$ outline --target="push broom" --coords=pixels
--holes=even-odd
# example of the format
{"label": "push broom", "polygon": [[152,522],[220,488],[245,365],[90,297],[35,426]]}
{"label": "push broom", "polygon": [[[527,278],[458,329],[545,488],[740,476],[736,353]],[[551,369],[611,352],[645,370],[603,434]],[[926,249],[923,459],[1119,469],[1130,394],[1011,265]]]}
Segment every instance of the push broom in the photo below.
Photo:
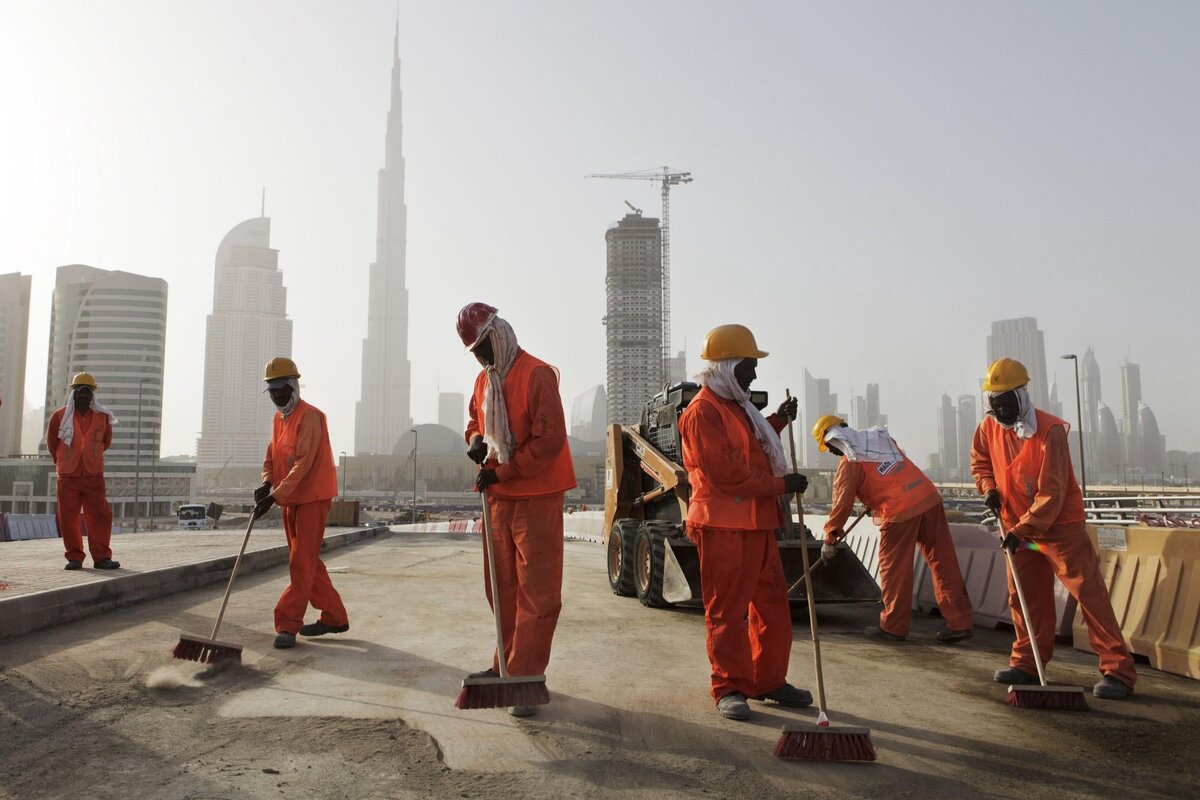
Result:
{"label": "push broom", "polygon": [[243,649],[241,645],[220,641],[216,639],[243,555],[245,551],[255,520],[252,513],[221,604],[220,610],[210,636],[206,638],[184,633],[172,652],[173,658],[209,664],[229,660],[240,662]]}
{"label": "push broom", "polygon": [[455,704],[455,708],[466,709],[499,708],[517,706],[535,706],[549,703],[550,699],[544,675],[530,676],[508,676],[502,626],[501,605],[491,531],[487,489],[481,490],[482,506],[483,536],[487,557],[497,640],[497,661],[500,673],[498,677],[465,677]]}
{"label": "push broom", "polygon": [[[812,581],[805,581],[810,627],[812,639],[819,715],[816,724],[785,725],[773,753],[780,758],[832,761],[876,761],[876,752],[870,738],[870,730],[864,727],[831,726],[828,716],[824,689],[817,619]],[[792,420],[789,419],[788,426],[790,451],[793,471],[798,473]],[[804,528],[802,498],[798,491],[795,496],[802,532]],[[801,553],[805,572],[809,572],[808,546],[801,546]],[[791,400],[790,389],[786,397]]]}
{"label": "push broom", "polygon": [[1028,609],[1013,554],[1003,523],[997,513],[996,518],[1002,538],[1001,548],[1004,552],[1017,594],[1038,675],[1039,685],[1010,685],[1006,695],[1006,703],[1016,707],[1067,710],[1088,710],[1083,688],[1076,686],[1049,686],[1046,681],[1044,667],[1040,654],[1034,624]]}
{"label": "push broom", "polygon": [[[797,589],[806,582],[812,572],[830,561],[831,560],[823,555],[811,567],[807,567],[801,577],[796,580],[789,588],[787,593],[789,596]],[[865,515],[869,513],[869,509],[865,509],[857,515],[857,516],[846,530],[844,536],[849,534]]]}

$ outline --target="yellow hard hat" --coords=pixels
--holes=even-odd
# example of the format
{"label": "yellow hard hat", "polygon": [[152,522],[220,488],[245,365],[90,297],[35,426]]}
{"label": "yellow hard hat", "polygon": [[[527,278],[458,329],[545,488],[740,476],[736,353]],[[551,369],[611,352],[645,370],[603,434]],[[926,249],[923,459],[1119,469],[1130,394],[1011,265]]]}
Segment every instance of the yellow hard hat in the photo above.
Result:
{"label": "yellow hard hat", "polygon": [[736,358],[765,358],[769,353],[758,349],[753,333],[745,326],[738,324],[726,324],[717,327],[709,331],[705,338],[700,357],[705,360],[715,361]]}
{"label": "yellow hard hat", "polygon": [[1026,368],[1021,362],[1008,358],[1002,358],[993,362],[988,368],[982,387],[985,392],[1006,392],[1028,384],[1030,379]]}
{"label": "yellow hard hat", "polygon": [[91,374],[86,372],[80,372],[73,377],[70,384],[71,388],[78,386],[87,386],[95,390],[98,388],[97,382]]}
{"label": "yellow hard hat", "polygon": [[818,419],[812,430],[812,436],[817,443],[820,451],[827,452],[828,448],[825,442],[825,436],[830,429],[836,426],[845,424],[845,419],[837,415],[831,414],[826,414]]}
{"label": "yellow hard hat", "polygon": [[284,357],[275,357],[266,364],[264,372],[264,381],[270,381],[279,379],[294,378],[299,378],[300,374],[296,365],[292,359]]}

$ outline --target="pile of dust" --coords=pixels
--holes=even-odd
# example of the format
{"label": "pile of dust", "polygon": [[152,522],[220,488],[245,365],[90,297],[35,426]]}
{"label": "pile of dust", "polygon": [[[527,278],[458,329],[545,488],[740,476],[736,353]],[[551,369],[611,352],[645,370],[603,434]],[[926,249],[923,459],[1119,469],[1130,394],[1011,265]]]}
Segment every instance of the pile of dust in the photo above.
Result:
{"label": "pile of dust", "polygon": [[145,682],[146,687],[152,689],[168,690],[182,688],[197,688],[202,686],[195,671],[183,665],[171,665],[156,668],[147,675]]}

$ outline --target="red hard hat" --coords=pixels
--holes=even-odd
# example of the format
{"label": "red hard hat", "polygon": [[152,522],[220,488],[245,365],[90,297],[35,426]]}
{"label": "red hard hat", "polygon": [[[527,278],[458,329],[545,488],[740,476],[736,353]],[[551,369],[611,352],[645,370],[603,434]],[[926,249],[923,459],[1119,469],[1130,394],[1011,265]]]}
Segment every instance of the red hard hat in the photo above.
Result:
{"label": "red hard hat", "polygon": [[478,342],[482,331],[492,320],[497,313],[497,309],[485,303],[479,302],[474,302],[463,307],[458,314],[457,325],[457,332],[467,350],[471,350]]}

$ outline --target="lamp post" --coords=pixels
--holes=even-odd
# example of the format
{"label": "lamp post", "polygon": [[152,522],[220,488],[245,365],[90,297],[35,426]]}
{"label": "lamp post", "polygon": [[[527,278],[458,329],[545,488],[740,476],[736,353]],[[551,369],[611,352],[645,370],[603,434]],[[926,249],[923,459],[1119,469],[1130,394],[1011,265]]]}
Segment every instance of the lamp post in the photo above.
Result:
{"label": "lamp post", "polygon": [[415,428],[410,430],[414,435],[414,444],[412,461],[413,465],[413,500],[411,520],[414,525],[417,521],[417,475],[419,444],[419,433]]}
{"label": "lamp post", "polygon": [[1086,462],[1084,446],[1084,428],[1082,418],[1078,359],[1075,354],[1066,354],[1061,356],[1062,360],[1073,360],[1077,411],[1077,419],[1079,427],[1080,473],[1081,493],[1086,503]]}
{"label": "lamp post", "polygon": [[140,496],[139,492],[140,476],[140,464],[142,417],[142,405],[143,385],[151,378],[141,378],[138,382],[137,411],[137,427],[135,443],[135,472],[134,495],[134,533],[138,532],[138,528],[140,517]]}
{"label": "lamp post", "polygon": [[159,454],[159,444],[161,441],[161,426],[156,424],[155,429],[156,435],[155,446],[152,452],[150,492],[149,515],[149,528],[152,533],[154,529],[154,512],[156,469],[157,457]]}
{"label": "lamp post", "polygon": [[342,488],[341,497],[342,501],[346,501],[346,461],[347,455],[346,451],[340,451],[340,453],[342,464]]}

